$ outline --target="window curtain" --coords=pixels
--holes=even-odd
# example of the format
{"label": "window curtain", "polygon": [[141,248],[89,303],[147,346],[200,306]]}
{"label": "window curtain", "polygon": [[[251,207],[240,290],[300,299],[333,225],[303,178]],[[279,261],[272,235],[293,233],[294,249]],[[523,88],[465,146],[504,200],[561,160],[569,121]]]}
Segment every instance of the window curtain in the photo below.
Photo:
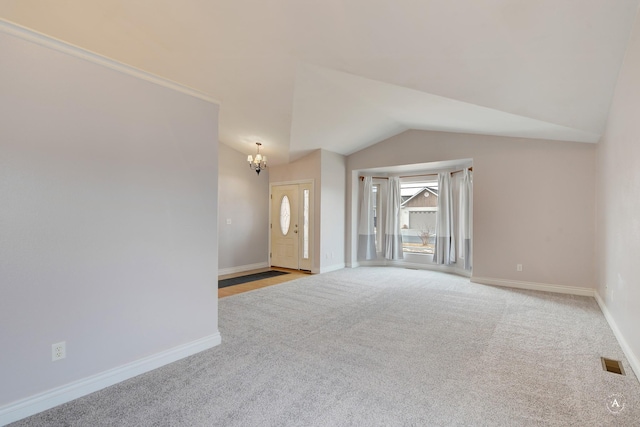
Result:
{"label": "window curtain", "polygon": [[386,214],[385,241],[385,250],[384,254],[386,260],[398,260],[403,259],[402,241],[400,220],[401,198],[400,181],[399,177],[389,177],[388,182],[388,198]]}
{"label": "window curtain", "polygon": [[363,182],[363,186],[361,194],[360,217],[358,232],[358,260],[371,260],[376,259],[376,251],[374,225],[373,190],[373,182],[372,177],[364,177]]}
{"label": "window curtain", "polygon": [[450,173],[438,173],[438,180],[439,184],[438,191],[438,207],[436,221],[436,241],[433,260],[437,264],[452,264],[456,262],[456,257],[455,240],[453,230],[453,209],[452,200],[451,177]]}
{"label": "window curtain", "polygon": [[465,270],[471,270],[471,229],[472,229],[471,214],[472,179],[470,170],[465,168],[462,173],[462,180],[460,184],[460,194],[459,199],[460,203],[459,216],[459,257],[462,262],[461,265]]}

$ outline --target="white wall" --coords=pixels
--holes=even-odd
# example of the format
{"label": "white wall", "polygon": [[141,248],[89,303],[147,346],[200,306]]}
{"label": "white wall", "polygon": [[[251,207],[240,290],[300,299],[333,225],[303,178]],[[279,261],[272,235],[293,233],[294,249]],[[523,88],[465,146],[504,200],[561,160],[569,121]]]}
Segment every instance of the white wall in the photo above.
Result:
{"label": "white wall", "polygon": [[596,246],[599,269],[597,290],[602,305],[637,375],[640,376],[640,266],[638,258],[640,250],[640,125],[637,118],[640,107],[640,30],[639,13],[632,33],[612,104],[605,134],[598,146],[597,158],[598,172],[597,223],[598,237]]}
{"label": "white wall", "polygon": [[321,150],[317,150],[291,163],[270,168],[270,184],[274,184],[307,180],[313,180],[314,184],[313,193],[313,205],[314,209],[313,218],[313,240],[313,261],[312,272],[319,272],[321,253],[321,239],[319,238],[321,225],[321,205],[320,201],[321,189]]}
{"label": "white wall", "polygon": [[[347,162],[349,210],[347,220],[347,264],[355,262],[357,237],[355,224],[357,208],[353,187],[358,171],[363,169],[462,159],[473,159],[474,192],[473,245],[473,278],[493,279],[582,288],[594,288],[595,261],[594,252],[594,189],[595,145],[590,144],[424,131],[408,131],[349,156]],[[523,264],[523,272],[516,272],[517,263]]]}
{"label": "white wall", "polygon": [[[219,260],[219,274],[223,274],[268,266],[269,199],[269,167],[258,175],[247,166],[246,158],[248,153],[241,153],[221,143],[219,149],[219,219],[218,223],[219,237],[218,244]],[[231,224],[227,224],[227,220],[231,220]]]}
{"label": "white wall", "polygon": [[314,180],[314,228],[313,263],[312,272],[316,273],[329,271],[344,267],[345,259],[344,255],[345,176],[346,158],[342,155],[324,150],[317,150],[304,157],[291,163],[272,168],[270,174],[271,184],[305,180]]}
{"label": "white wall", "polygon": [[345,222],[346,160],[345,156],[321,149],[321,203],[320,207],[321,215],[321,250],[320,273],[345,267]]}
{"label": "white wall", "polygon": [[[0,200],[0,339],[3,349],[0,366],[0,424],[14,416],[7,413],[16,401],[29,405],[29,398],[41,393],[196,342],[210,346],[219,341],[217,322],[217,105],[9,34],[6,26],[0,26]],[[66,340],[67,359],[51,362],[51,344]],[[40,410],[48,405],[39,400]]]}

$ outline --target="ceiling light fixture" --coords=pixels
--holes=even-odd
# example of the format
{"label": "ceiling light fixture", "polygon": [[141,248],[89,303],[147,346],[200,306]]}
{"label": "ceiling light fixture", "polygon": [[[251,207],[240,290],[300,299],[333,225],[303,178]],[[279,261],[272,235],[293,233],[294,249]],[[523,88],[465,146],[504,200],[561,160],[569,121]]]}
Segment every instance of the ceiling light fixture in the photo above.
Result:
{"label": "ceiling light fixture", "polygon": [[256,141],[257,149],[257,153],[254,158],[252,155],[248,155],[247,160],[251,169],[255,170],[258,176],[262,170],[267,168],[267,157],[260,154],[260,148],[262,144]]}

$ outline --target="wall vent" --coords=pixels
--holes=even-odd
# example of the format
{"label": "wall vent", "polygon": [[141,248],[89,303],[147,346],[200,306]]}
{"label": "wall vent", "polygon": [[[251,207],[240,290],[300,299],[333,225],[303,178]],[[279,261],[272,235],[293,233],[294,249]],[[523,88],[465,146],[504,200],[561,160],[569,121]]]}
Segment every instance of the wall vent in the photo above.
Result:
{"label": "wall vent", "polygon": [[617,360],[609,359],[610,358],[601,357],[602,365],[604,370],[608,372],[611,372],[616,374],[625,375],[625,373],[621,362]]}

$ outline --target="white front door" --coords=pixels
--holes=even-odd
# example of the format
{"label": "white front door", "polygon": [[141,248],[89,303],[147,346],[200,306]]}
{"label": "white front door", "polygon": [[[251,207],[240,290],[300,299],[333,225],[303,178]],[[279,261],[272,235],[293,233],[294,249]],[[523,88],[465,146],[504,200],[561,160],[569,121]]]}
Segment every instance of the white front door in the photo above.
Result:
{"label": "white front door", "polygon": [[272,186],[271,205],[271,266],[295,269],[311,270],[312,261],[311,256],[312,224],[311,219],[312,215],[311,206],[311,183],[304,183],[300,184],[278,185]]}
{"label": "white front door", "polygon": [[272,256],[271,261],[272,266],[283,267],[293,269],[299,269],[298,258],[299,233],[298,214],[298,185],[284,185],[275,187],[272,192],[271,233]]}

